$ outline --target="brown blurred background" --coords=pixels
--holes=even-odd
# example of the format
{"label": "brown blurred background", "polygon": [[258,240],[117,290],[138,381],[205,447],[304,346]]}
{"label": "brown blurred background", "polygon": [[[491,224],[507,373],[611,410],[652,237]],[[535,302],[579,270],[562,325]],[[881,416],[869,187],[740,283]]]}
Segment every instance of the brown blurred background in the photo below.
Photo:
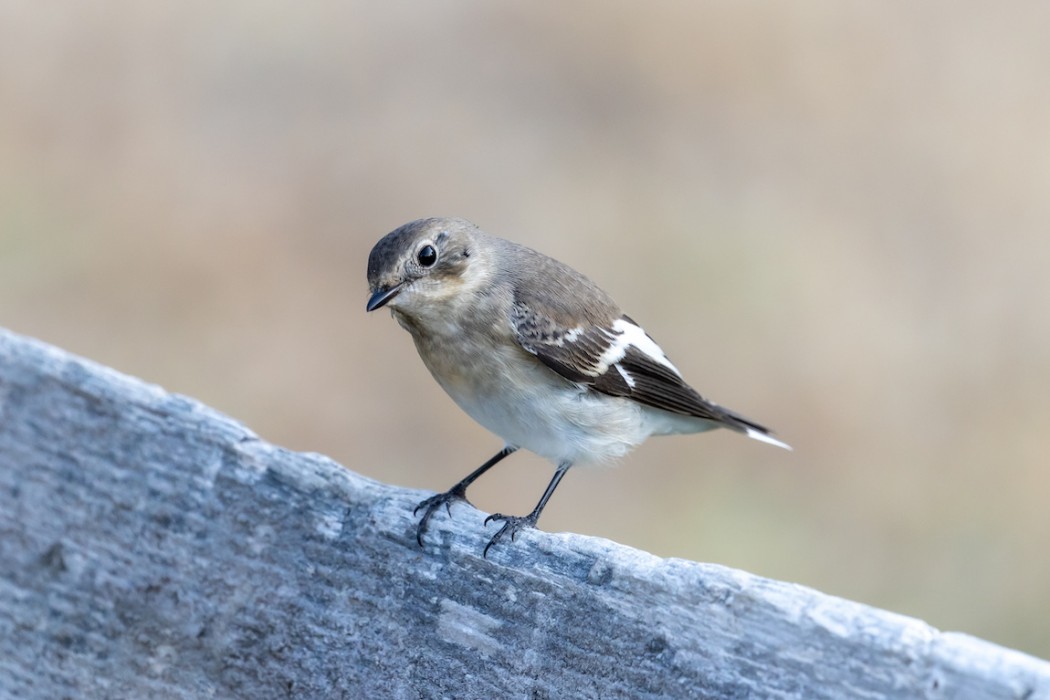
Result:
{"label": "brown blurred background", "polygon": [[[727,433],[652,440],[613,470],[577,470],[564,482],[540,525],[598,535],[664,555],[721,563],[888,608],[1050,658],[1050,364],[1050,3],[967,3],[511,3],[113,2],[0,3],[0,324],[206,401],[283,446],[324,453],[377,480],[442,490],[497,450],[501,443],[462,415],[425,372],[407,335],[384,312],[366,316],[365,262],[371,245],[390,229],[417,216],[458,215],[573,264],[611,292],[652,333],[701,392],[776,429],[796,450],[791,454]],[[517,456],[480,483],[472,495],[483,509],[522,513],[534,505],[551,471],[533,456]],[[482,518],[463,507],[456,518]]]}

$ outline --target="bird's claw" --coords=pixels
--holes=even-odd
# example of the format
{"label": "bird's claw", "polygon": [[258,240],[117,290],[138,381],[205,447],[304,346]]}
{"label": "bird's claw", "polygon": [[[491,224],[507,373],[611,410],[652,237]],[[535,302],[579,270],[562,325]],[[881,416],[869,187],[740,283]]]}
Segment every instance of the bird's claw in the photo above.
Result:
{"label": "bird's claw", "polygon": [[451,517],[451,505],[456,502],[461,501],[469,503],[462,489],[453,488],[449,491],[434,495],[420,502],[414,510],[412,515],[417,515],[421,509],[425,511],[417,526],[417,542],[420,547],[424,546],[424,536],[428,528],[429,522],[435,511],[439,510],[443,505],[446,509],[447,514]]}
{"label": "bird's claw", "polygon": [[497,513],[488,516],[484,521],[486,528],[490,521],[502,521],[503,525],[488,542],[483,551],[483,558],[487,558],[487,554],[490,548],[499,542],[509,533],[511,541],[514,541],[518,532],[525,529],[534,528],[538,518],[537,514],[530,514],[526,516],[510,516]]}

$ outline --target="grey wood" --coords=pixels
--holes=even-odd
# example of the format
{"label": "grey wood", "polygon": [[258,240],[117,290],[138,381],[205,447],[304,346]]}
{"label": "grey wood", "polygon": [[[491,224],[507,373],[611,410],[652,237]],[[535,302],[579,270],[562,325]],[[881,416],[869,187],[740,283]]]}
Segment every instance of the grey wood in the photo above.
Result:
{"label": "grey wood", "polygon": [[482,515],[462,505],[452,519],[436,518],[424,551],[415,544],[412,508],[425,494],[367,480],[320,455],[296,453],[265,443],[244,427],[205,406],[38,342],[0,330],[0,696],[7,698],[799,698],[1050,698],[1050,663],[964,635],[939,632],[920,621],[713,564],[661,559],[602,539],[533,531],[481,558],[488,533],[481,526]]}

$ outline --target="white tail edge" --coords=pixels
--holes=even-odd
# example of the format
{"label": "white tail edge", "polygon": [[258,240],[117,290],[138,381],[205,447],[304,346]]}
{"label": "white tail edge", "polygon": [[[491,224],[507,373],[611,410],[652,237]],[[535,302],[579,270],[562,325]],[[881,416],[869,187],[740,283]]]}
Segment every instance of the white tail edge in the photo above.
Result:
{"label": "white tail edge", "polygon": [[751,438],[791,451],[794,449],[789,445],[771,436],[751,428],[746,428],[746,434]]}

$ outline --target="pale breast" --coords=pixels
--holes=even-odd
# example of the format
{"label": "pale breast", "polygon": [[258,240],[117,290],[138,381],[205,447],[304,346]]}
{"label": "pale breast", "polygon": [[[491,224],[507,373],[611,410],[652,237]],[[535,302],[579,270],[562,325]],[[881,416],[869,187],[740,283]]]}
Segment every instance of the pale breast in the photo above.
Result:
{"label": "pale breast", "polygon": [[456,403],[477,422],[500,437],[508,444],[527,449],[556,463],[602,462],[622,456],[649,436],[652,430],[641,406],[629,400],[601,395],[563,379],[522,349],[506,342],[494,342],[489,338],[459,336],[455,343],[430,335],[415,339],[419,354],[434,377]]}

